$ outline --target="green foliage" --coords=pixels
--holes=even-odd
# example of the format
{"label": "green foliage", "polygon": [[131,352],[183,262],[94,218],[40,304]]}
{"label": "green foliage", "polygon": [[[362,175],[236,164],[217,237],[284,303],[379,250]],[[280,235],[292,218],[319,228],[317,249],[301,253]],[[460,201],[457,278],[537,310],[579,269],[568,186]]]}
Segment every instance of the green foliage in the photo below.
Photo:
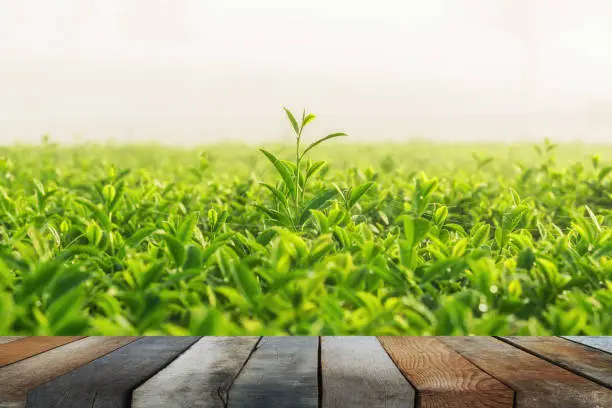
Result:
{"label": "green foliage", "polygon": [[203,151],[150,146],[15,146],[0,149],[0,335],[337,335],[604,335],[612,332],[612,169],[610,148],[591,148],[566,145],[470,146],[422,144],[389,145],[323,144],[338,133],[305,144],[302,130],[316,118],[304,112],[299,122],[289,110],[284,111],[296,136],[296,146],[267,146],[261,151],[238,145],[209,146]]}
{"label": "green foliage", "polygon": [[[328,140],[339,137],[348,136],[344,133],[332,133],[313,142],[302,151],[300,150],[303,131],[306,125],[314,120],[317,116],[303,112],[301,121],[299,124],[291,111],[284,107],[286,115],[295,134],[295,162],[291,163],[280,160],[273,154],[263,149],[259,149],[273,165],[280,177],[285,189],[276,188],[266,183],[262,183],[273,195],[277,202],[278,209],[258,207],[269,216],[274,223],[295,230],[301,230],[303,226],[311,217],[311,211],[322,209],[325,204],[335,196],[336,192],[330,189],[314,196],[308,202],[304,201],[307,183],[318,170],[327,165],[324,161],[314,163],[307,161],[304,175],[302,170],[304,158],[313,148]],[[358,187],[355,195],[350,197],[351,206],[355,204],[364,193],[370,188],[372,183]]]}

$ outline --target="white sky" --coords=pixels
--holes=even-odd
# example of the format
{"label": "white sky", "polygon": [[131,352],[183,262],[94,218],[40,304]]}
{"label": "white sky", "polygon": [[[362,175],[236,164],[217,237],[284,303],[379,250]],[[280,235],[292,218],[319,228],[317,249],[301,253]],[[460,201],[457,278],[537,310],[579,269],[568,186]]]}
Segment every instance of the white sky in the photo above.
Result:
{"label": "white sky", "polygon": [[153,139],[182,143],[230,138],[256,140],[283,137],[286,127],[280,106],[285,105],[300,111],[305,106],[319,116],[318,130],[344,129],[358,139],[425,137],[448,139],[482,139],[540,137],[544,136],[591,141],[612,141],[612,41],[612,2],[608,0],[308,0],[0,0],[0,142],[19,140],[36,141],[46,131],[56,140],[71,140],[76,132],[89,139],[110,137],[124,141]]}

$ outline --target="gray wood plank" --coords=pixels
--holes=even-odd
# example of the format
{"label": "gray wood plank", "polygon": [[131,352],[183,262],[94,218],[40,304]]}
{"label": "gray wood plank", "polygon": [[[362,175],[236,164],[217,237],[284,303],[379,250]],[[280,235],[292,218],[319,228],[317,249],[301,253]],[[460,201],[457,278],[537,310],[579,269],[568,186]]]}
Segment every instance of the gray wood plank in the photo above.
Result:
{"label": "gray wood plank", "polygon": [[25,408],[27,392],[45,383],[70,372],[88,363],[136,340],[139,337],[97,337],[88,337],[59,347],[1,368],[0,373],[0,408]]}
{"label": "gray wood plank", "polygon": [[388,355],[376,337],[337,337],[321,337],[322,408],[342,408],[346,407],[361,408],[411,408],[415,406],[415,391]]}
{"label": "gray wood plank", "polygon": [[0,344],[4,344],[12,342],[20,339],[25,337],[27,336],[0,336]]}
{"label": "gray wood plank", "polygon": [[132,401],[132,408],[224,408],[227,397],[227,391],[248,359],[259,339],[258,337],[206,337],[201,339],[177,359],[134,391]]}
{"label": "gray wood plank", "polygon": [[612,391],[589,380],[495,338],[487,337],[441,337],[440,339],[489,374],[516,391],[516,408],[594,408],[599,407],[603,408],[612,407]]}
{"label": "gray wood plank", "polygon": [[270,407],[295,408],[318,408],[318,349],[319,339],[315,337],[264,337],[259,344],[244,368],[230,389],[228,408],[266,408]]}
{"label": "gray wood plank", "polygon": [[608,353],[612,353],[612,336],[563,336],[563,338],[567,339],[574,342],[582,344],[604,351]]}
{"label": "gray wood plank", "polygon": [[199,337],[146,337],[135,341],[70,373],[42,385],[29,392],[27,396],[26,408],[128,408],[131,402],[132,391],[170,363],[199,339]]}

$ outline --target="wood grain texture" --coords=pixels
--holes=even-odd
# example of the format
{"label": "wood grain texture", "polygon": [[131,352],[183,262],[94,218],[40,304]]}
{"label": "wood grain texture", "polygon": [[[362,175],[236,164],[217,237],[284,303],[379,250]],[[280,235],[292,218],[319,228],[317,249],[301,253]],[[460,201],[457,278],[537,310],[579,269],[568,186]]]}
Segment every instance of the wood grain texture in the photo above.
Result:
{"label": "wood grain texture", "polygon": [[25,336],[0,336],[0,345],[3,344],[9,343],[22,338],[27,337]]}
{"label": "wood grain texture", "polygon": [[132,403],[132,408],[224,408],[228,390],[249,357],[259,339],[258,337],[206,337],[201,339],[172,363],[133,392]]}
{"label": "wood grain texture", "polygon": [[460,353],[482,369],[514,389],[517,393],[516,399],[518,408],[536,407],[541,408],[597,408],[612,407],[612,391],[593,382],[499,340],[491,337],[446,337],[441,340]]}
{"label": "wood grain texture", "polygon": [[109,354],[56,379],[46,383],[29,392],[27,396],[26,408],[126,408],[130,406],[132,390],[136,388],[166,366],[199,339],[198,337],[146,337],[137,340]]}
{"label": "wood grain texture", "polygon": [[231,388],[229,394],[229,408],[266,408],[270,407],[297,408],[318,408],[318,349],[319,339],[315,337],[264,337],[260,342],[249,360]]}
{"label": "wood grain texture", "polygon": [[70,372],[131,342],[135,341],[138,337],[88,337],[81,340],[72,342],[38,355],[7,366],[0,369],[0,408],[25,408],[27,392],[45,383]]}
{"label": "wood grain texture", "polygon": [[415,391],[396,366],[375,337],[321,337],[322,408],[342,408],[346,407],[363,408],[411,408],[415,406]]}
{"label": "wood grain texture", "polygon": [[25,359],[52,349],[83,338],[84,336],[40,336],[36,337],[26,337],[7,343],[0,345],[0,367],[2,367]]}
{"label": "wood grain texture", "polygon": [[518,337],[511,336],[502,338],[513,345],[575,373],[610,388],[612,387],[612,354],[605,353],[593,348],[558,337],[530,337],[532,336]]}
{"label": "wood grain texture", "polygon": [[417,390],[418,406],[422,408],[466,408],[470,407],[497,408],[512,408],[514,392],[503,384],[483,371],[454,351],[440,342],[437,338],[429,337],[378,337],[381,343],[400,370]]}
{"label": "wood grain texture", "polygon": [[585,336],[564,336],[564,338],[574,342],[589,346],[590,347],[595,348],[608,353],[612,353],[612,336],[591,336],[587,337]]}

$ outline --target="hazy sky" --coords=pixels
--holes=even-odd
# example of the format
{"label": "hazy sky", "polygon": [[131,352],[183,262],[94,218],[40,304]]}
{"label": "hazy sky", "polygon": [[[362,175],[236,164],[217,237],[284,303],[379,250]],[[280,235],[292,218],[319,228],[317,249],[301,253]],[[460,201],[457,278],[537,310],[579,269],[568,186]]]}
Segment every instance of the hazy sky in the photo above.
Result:
{"label": "hazy sky", "polygon": [[184,143],[230,138],[257,141],[287,136],[281,105],[300,110],[303,106],[320,116],[314,130],[346,130],[356,139],[402,139],[411,137],[451,139],[508,139],[546,136],[593,141],[612,141],[612,2],[608,0],[308,0],[0,0],[0,143],[16,140],[35,141],[46,131],[56,140],[71,140],[76,133],[90,139],[111,137],[118,141],[157,140]]}

